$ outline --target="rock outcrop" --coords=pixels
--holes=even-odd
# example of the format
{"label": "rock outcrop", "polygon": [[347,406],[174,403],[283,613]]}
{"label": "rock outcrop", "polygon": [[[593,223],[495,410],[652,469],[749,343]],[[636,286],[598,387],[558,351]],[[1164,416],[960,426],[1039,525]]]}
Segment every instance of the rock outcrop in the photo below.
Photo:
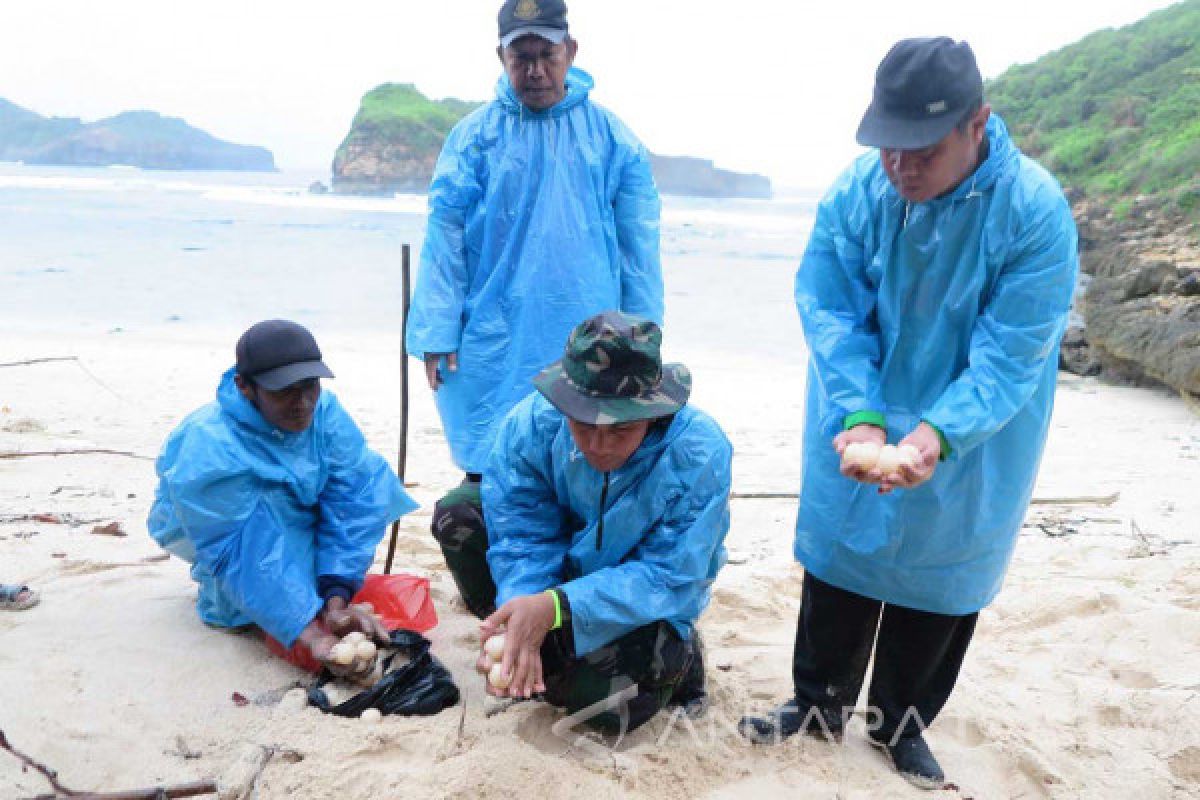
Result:
{"label": "rock outcrop", "polygon": [[1075,205],[1081,243],[1081,266],[1087,278],[1079,308],[1085,324],[1082,334],[1069,332],[1064,345],[1061,367],[1083,374],[1101,373],[1112,379],[1139,384],[1162,384],[1178,390],[1186,399],[1200,404],[1200,237],[1195,225],[1163,211],[1147,198],[1137,198],[1128,217],[1120,220],[1102,206],[1084,201]]}
{"label": "rock outcrop", "polygon": [[[455,123],[480,104],[451,99],[432,101],[425,97],[411,84],[384,84],[365,94],[349,132],[338,149],[333,162],[333,187],[336,192],[355,194],[392,194],[398,192],[422,192],[427,191],[443,141]],[[652,168],[660,191],[669,194],[718,198],[770,198],[772,193],[770,181],[765,176],[732,172],[717,168],[711,161],[688,157],[672,157],[652,155]]]}

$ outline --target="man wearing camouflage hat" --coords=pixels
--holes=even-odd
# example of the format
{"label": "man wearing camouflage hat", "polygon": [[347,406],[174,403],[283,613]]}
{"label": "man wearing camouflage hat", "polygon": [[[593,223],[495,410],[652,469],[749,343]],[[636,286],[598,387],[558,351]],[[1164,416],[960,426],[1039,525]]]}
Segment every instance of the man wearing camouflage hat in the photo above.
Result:
{"label": "man wearing camouflage hat", "polygon": [[[498,53],[504,72],[496,86],[496,98],[460,121],[446,139],[429,191],[429,216],[407,334],[408,351],[424,361],[452,458],[467,479],[437,504],[432,530],[444,549],[455,528],[480,518],[479,481],[496,433],[506,414],[528,393],[531,377],[558,355],[562,342],[578,322],[610,307],[661,322],[664,304],[659,249],[660,202],[646,148],[614,114],[590,100],[593,78],[573,64],[579,46],[568,29],[566,4],[560,0],[506,0],[498,13]],[[481,617],[492,609],[471,607]]]}
{"label": "man wearing camouflage hat", "polygon": [[507,642],[501,668],[512,684],[492,694],[526,698],[536,694],[574,714],[608,698],[611,706],[586,721],[608,731],[636,729],[669,703],[696,714],[705,706],[703,662],[694,623],[709,601],[710,587],[726,558],[723,541],[728,529],[732,447],[714,420],[688,404],[691,376],[683,364],[661,364],[661,332],[655,322],[609,311],[584,321],[573,330],[562,358],[535,377],[536,389],[504,419],[484,474],[483,497],[487,528],[473,533],[487,539],[486,558],[495,581],[497,610],[482,623],[483,640],[504,628]]}
{"label": "man wearing camouflage hat", "polygon": [[[981,74],[968,44],[941,37],[897,42],[878,67],[873,101],[862,119],[857,141],[878,150],[863,155],[842,175],[822,201],[794,288],[810,356],[801,497],[793,552],[806,569],[792,667],[795,697],[766,716],[744,718],[741,730],[750,739],[767,743],[803,731],[840,735],[871,666],[867,734],[906,779],[924,789],[942,788],[945,776],[923,736],[954,688],[979,614],[999,592],[1030,499],[1053,405],[1059,346],[1077,272],[1076,234],[1069,207],[1054,177],[1019,152],[1001,121],[984,102]],[[915,447],[917,459],[891,473],[841,461],[851,443]]]}

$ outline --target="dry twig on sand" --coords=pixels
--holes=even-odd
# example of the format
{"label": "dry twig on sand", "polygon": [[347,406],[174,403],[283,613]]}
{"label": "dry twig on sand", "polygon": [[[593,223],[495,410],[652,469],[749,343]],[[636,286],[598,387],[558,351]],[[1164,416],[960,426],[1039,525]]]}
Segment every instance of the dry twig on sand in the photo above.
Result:
{"label": "dry twig on sand", "polygon": [[148,461],[154,461],[152,457],[145,456],[131,452],[99,448],[84,448],[80,449],[70,449],[47,451],[0,451],[0,459],[18,459],[34,457],[52,457],[72,455],[84,455],[99,454],[119,456]]}
{"label": "dry twig on sand", "polygon": [[107,793],[83,792],[70,789],[62,785],[58,780],[56,771],[13,748],[2,730],[0,730],[0,748],[8,751],[21,762],[24,768],[31,768],[43,776],[54,790],[54,793],[35,796],[32,800],[59,800],[63,798],[71,798],[75,800],[157,800],[161,798],[186,798],[217,794],[218,788],[213,781],[201,781],[178,785],[129,790]]}

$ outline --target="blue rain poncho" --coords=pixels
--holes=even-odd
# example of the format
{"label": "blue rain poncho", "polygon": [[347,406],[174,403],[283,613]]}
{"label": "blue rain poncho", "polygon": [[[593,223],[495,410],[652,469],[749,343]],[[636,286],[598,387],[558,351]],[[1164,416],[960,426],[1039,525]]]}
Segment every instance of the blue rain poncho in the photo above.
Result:
{"label": "blue rain poncho", "polygon": [[568,72],[566,98],[543,113],[529,110],[519,100],[506,76],[499,79],[495,100],[462,120],[449,135],[438,161],[429,194],[429,215],[407,335],[407,350],[420,360],[427,353],[458,353],[458,371],[441,370],[445,381],[435,395],[454,462],[465,471],[482,473],[496,430],[507,412],[532,389],[531,377],[561,355],[562,346],[576,324],[602,311],[616,309],[662,322],[663,292],[659,254],[660,202],[651,172],[647,150],[613,114],[589,101],[592,78],[575,67]]}
{"label": "blue rain poncho", "polygon": [[488,561],[497,587],[497,606],[517,597],[557,587],[565,591],[571,610],[576,655],[585,655],[642,625],[665,619],[685,638],[710,599],[710,586],[727,558],[723,543],[729,524],[732,446],[716,423],[705,414],[686,405],[667,427],[654,425],[641,446],[620,469],[604,474],[591,467],[573,441],[565,417],[538,393],[520,403],[504,420],[483,478],[482,493],[489,539]]}
{"label": "blue rain poncho", "polygon": [[[909,608],[950,615],[972,614],[988,604],[999,590],[1030,499],[1051,416],[1061,335],[1064,331],[1077,271],[1077,235],[1068,205],[1056,180],[1015,148],[1001,120],[993,114],[987,127],[990,154],[973,175],[948,195],[926,203],[906,204],[889,182],[875,152],[863,155],[844,173],[819,205],[815,226],[796,279],[796,299],[810,352],[802,487],[795,542],[795,557],[817,578],[850,591]],[[951,451],[926,485],[886,495],[842,476],[832,442],[850,415],[868,411],[885,414],[888,442],[896,443],[925,419],[943,434]]]}
{"label": "blue rain poncho", "polygon": [[224,627],[254,623],[288,647],[324,605],[316,586],[319,576],[360,587],[388,524],[416,507],[385,460],[367,447],[361,432],[330,391],[321,391],[311,427],[300,433],[287,433],[269,424],[235,386],[232,368],[221,378],[216,401],[192,413],[170,434],[156,463],[160,481],[148,521],[149,534],[165,549],[192,564],[191,577],[200,585],[196,608],[203,622]]}

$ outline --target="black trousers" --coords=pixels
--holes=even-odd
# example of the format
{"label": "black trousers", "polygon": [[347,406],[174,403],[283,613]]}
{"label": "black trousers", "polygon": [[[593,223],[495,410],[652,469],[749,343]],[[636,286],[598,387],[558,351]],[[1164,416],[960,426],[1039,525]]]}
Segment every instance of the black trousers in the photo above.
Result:
{"label": "black trousers", "polygon": [[[669,703],[678,690],[704,687],[702,648],[697,634],[684,641],[669,623],[658,621],[636,629],[581,658],[574,653],[573,632],[567,627],[551,632],[544,641],[541,652],[546,689],[544,700],[573,714],[615,697],[609,708],[595,709],[583,723],[607,733],[626,733],[644,724]],[[431,528],[464,601],[473,614],[483,619],[494,611],[497,591],[486,559],[488,540],[479,493],[479,484],[468,479],[436,503]]]}
{"label": "black trousers", "polygon": [[805,572],[793,661],[793,674],[797,704],[802,714],[813,708],[834,726],[843,721],[857,703],[872,653],[875,657],[868,693],[868,731],[879,742],[918,734],[931,724],[948,699],[955,684],[976,625],[978,613],[962,616],[941,615],[888,604],[827,584]]}

